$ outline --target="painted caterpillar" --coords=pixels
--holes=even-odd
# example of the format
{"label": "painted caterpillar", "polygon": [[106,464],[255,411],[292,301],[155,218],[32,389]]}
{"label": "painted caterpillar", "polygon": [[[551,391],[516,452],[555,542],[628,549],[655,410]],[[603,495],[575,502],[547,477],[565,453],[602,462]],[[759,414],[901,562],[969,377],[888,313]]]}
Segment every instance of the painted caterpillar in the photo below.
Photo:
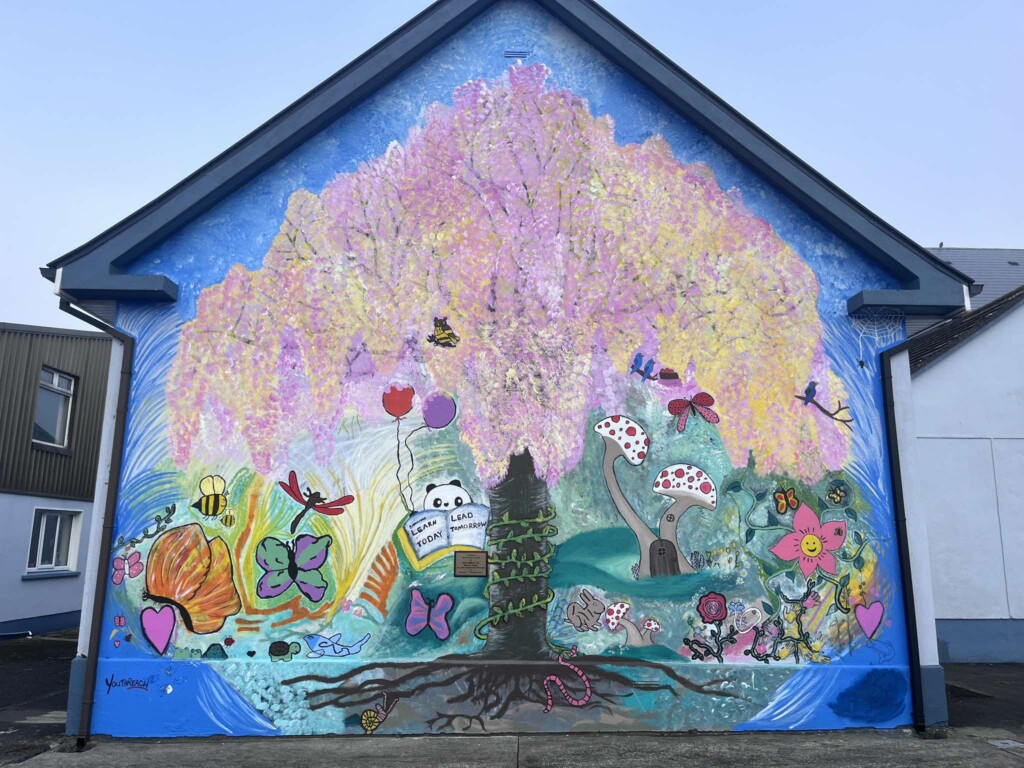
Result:
{"label": "painted caterpillar", "polygon": [[568,654],[559,655],[558,663],[569,668],[579,677],[585,687],[585,692],[582,698],[576,699],[570,695],[561,679],[555,674],[548,675],[544,680],[543,685],[548,698],[544,713],[550,712],[553,706],[552,694],[549,686],[552,682],[557,686],[568,703],[574,707],[580,707],[586,704],[591,697],[592,691],[588,677],[581,669],[567,660],[568,658],[576,655],[577,648],[574,644]]}

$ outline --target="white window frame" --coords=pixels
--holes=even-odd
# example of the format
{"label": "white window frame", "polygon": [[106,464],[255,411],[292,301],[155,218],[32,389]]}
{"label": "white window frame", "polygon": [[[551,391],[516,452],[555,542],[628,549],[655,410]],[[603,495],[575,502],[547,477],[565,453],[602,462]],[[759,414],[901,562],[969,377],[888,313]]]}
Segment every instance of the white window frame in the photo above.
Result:
{"label": "white window frame", "polygon": [[[33,436],[32,440],[34,444],[59,448],[68,448],[69,444],[70,430],[75,391],[75,376],[45,365],[41,367],[36,389],[37,395],[36,402],[33,413]],[[67,406],[62,443],[53,443],[35,438],[34,433],[38,408],[38,393],[40,389],[45,389],[67,398]],[[69,379],[70,385],[66,388],[61,387],[58,377]],[[43,377],[44,372],[50,372],[50,383],[44,382]]]}
{"label": "white window frame", "polygon": [[[47,507],[36,507],[33,512],[31,531],[35,531],[37,519],[39,521],[38,532],[34,541],[30,532],[26,564],[26,573],[41,573],[71,571],[76,570],[79,542],[79,528],[83,510],[77,509],[63,509]],[[52,553],[51,564],[45,565],[41,563],[42,558],[41,554],[46,530],[45,519],[49,515],[58,516],[58,525],[54,538],[54,547]],[[70,526],[70,532],[68,538],[68,549],[66,565],[57,565],[57,550],[60,540],[61,528],[64,524]],[[31,565],[33,558],[33,549],[35,553],[35,565]]]}

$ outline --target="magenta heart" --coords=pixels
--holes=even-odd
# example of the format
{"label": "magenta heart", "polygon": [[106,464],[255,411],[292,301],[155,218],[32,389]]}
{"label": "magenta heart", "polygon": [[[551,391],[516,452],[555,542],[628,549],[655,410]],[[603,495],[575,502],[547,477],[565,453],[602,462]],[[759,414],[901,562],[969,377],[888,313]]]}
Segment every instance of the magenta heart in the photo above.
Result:
{"label": "magenta heart", "polygon": [[884,606],[881,602],[877,601],[867,606],[858,604],[855,608],[855,616],[865,635],[870,639],[872,639],[882,621],[884,614]]}
{"label": "magenta heart", "polygon": [[159,654],[163,654],[166,650],[175,626],[175,614],[172,606],[166,605],[158,610],[148,607],[143,609],[141,613],[141,622],[144,636]]}

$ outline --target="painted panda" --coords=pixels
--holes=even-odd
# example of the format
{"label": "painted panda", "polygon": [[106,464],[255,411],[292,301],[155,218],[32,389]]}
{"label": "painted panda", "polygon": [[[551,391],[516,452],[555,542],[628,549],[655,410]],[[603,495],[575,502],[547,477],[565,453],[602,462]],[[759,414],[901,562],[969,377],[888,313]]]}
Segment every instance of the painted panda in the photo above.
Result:
{"label": "painted panda", "polygon": [[473,500],[468,492],[462,486],[461,482],[457,479],[453,479],[449,483],[440,485],[427,484],[423,508],[428,510],[433,509],[451,509],[459,507],[465,504],[472,504]]}

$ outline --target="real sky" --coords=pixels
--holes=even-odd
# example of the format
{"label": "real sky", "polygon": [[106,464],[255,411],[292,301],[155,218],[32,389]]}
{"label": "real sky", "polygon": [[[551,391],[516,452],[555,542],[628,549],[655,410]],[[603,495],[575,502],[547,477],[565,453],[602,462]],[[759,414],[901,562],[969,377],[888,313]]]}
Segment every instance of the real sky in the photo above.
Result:
{"label": "real sky", "polygon": [[[7,234],[0,243],[0,321],[84,328],[58,308],[52,285],[39,276],[38,267],[81,244],[159,195],[429,5],[425,0],[389,0],[375,3],[248,0],[212,3],[189,0],[175,3],[86,2],[4,3],[0,10],[0,230]],[[1024,181],[1022,74],[1024,70],[1024,3],[1014,0],[823,3],[819,1],[699,3],[676,0],[604,0],[603,6],[809,164],[898,229],[923,245],[1024,247],[1024,221],[1019,195]]]}

